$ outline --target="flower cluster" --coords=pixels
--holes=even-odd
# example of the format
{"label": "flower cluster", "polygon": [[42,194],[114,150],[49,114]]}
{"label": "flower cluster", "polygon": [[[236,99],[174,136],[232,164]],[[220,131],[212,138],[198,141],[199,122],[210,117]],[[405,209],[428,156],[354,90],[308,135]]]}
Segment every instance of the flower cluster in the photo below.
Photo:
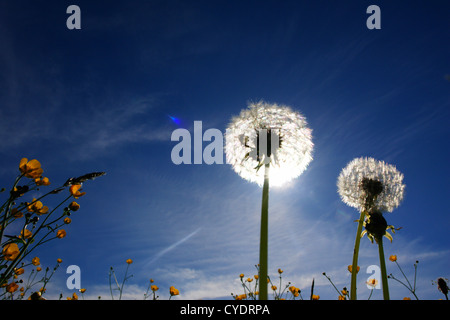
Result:
{"label": "flower cluster", "polygon": [[[285,285],[283,285],[282,280],[282,276],[283,270],[279,269],[278,268],[279,282],[274,284],[268,275],[267,283],[269,284],[272,291],[274,300],[296,300],[297,298],[303,300],[301,294],[301,290],[293,285],[289,282]],[[239,277],[242,286],[244,290],[244,294],[231,294],[235,300],[257,300],[259,295],[258,287],[259,281],[259,273],[251,277],[247,277],[246,278],[244,274],[240,274]],[[320,296],[314,296],[314,300],[318,300]],[[257,264],[256,268],[259,272],[259,267]]]}
{"label": "flower cluster", "polygon": [[[46,300],[42,297],[46,290],[46,286],[59,267],[62,262],[62,259],[57,259],[56,264],[53,268],[46,267],[44,272],[39,257],[35,257],[27,264],[24,263],[19,267],[14,268],[13,275],[10,280],[10,282],[5,282],[0,286],[5,289],[0,295],[1,298],[6,299],[12,299],[21,300],[25,299],[30,300]],[[30,294],[31,289],[40,284],[40,289]],[[33,266],[31,271],[25,271],[29,266]]]}
{"label": "flower cluster", "polygon": [[[111,295],[112,300],[116,299],[113,292],[115,290],[119,292],[118,300],[121,300],[122,298],[126,281],[134,275],[128,275],[129,266],[134,262],[131,258],[126,260],[127,267],[123,279],[120,285],[117,278],[113,267],[110,267],[109,279],[109,283]],[[144,301],[152,296],[152,300],[158,300],[159,296],[157,295],[157,291],[160,290],[158,286],[154,284],[154,280],[150,278],[149,284],[145,293],[144,294]],[[172,286],[169,289],[169,301],[172,297],[180,295],[179,290]],[[153,292],[150,294],[149,292]]]}
{"label": "flower cluster", "polygon": [[[43,176],[44,171],[39,160],[22,158],[19,163],[19,173],[15,180],[5,201],[0,207],[0,237],[1,241],[0,268],[0,287],[5,288],[3,298],[13,299],[15,293],[20,287],[17,276],[24,274],[26,266],[38,266],[32,270],[29,275],[32,280],[41,269],[39,258],[35,257],[30,262],[30,254],[49,241],[66,237],[67,233],[66,226],[71,223],[70,215],[80,209],[80,205],[72,200],[67,206],[63,206],[73,198],[77,199],[87,193],[81,191],[81,183],[68,183],[42,194],[41,188],[51,186],[50,178]],[[52,207],[46,199],[51,195],[59,194],[67,188],[70,190],[64,199]],[[47,270],[41,282],[48,283]],[[21,201],[26,195],[30,195],[31,201]],[[44,290],[41,289],[39,298],[43,298]],[[78,178],[70,178],[76,182]]]}

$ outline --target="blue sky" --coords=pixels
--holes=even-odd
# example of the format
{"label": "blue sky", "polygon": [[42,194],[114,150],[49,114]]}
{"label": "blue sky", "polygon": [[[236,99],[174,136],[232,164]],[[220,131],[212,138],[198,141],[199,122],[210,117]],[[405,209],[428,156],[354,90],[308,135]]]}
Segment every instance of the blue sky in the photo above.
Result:
{"label": "blue sky", "polygon": [[[419,260],[417,296],[423,299],[438,299],[443,297],[430,282],[440,277],[449,278],[448,208],[450,81],[448,2],[442,1],[175,1],[4,1],[0,2],[0,182],[6,187],[13,182],[21,158],[38,159],[55,187],[69,178],[93,171],[107,171],[107,175],[84,185],[85,197],[80,198],[81,210],[74,214],[66,239],[51,242],[38,253],[43,264],[51,266],[57,257],[64,261],[47,294],[72,294],[65,286],[65,267],[74,264],[80,266],[87,297],[109,299],[108,274],[111,265],[121,276],[128,258],[134,259],[125,297],[141,299],[151,277],[159,284],[161,298],[167,298],[170,285],[180,288],[180,299],[231,299],[230,292],[241,293],[238,274],[253,275],[258,258],[261,188],[240,178],[229,165],[173,165],[171,133],[180,126],[193,132],[193,121],[202,121],[203,129],[216,128],[224,132],[231,118],[247,106],[247,102],[262,100],[288,105],[304,114],[313,132],[314,160],[300,177],[284,188],[270,190],[269,273],[275,276],[278,268],[284,269],[283,278],[308,292],[313,277],[321,299],[337,299],[337,294],[321,273],[325,271],[339,288],[351,286],[347,267],[351,262],[358,213],[340,201],[335,182],[342,168],[355,157],[368,156],[393,164],[405,175],[406,197],[399,208],[385,216],[389,224],[402,228],[385,247],[386,255],[397,254],[405,273],[412,279],[414,261]],[[363,282],[371,275],[364,272],[369,265],[378,264],[378,249],[365,238],[361,243],[359,294],[362,299],[370,295]],[[66,7],[76,3],[81,9],[81,30],[66,29]],[[381,30],[370,30],[366,28],[367,6],[377,4],[381,10]],[[390,280],[391,298],[398,299],[412,295],[400,285]],[[394,264],[388,261],[388,273],[402,277]],[[381,290],[374,290],[373,299],[382,299]],[[181,120],[177,124],[169,116]]]}

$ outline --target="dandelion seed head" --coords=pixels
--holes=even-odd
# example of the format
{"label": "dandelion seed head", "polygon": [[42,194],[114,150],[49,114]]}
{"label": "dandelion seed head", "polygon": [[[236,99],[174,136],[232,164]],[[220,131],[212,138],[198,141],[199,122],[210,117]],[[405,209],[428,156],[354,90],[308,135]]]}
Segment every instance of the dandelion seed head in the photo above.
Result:
{"label": "dandelion seed head", "polygon": [[[361,157],[353,160],[342,170],[338,178],[337,185],[339,193],[343,202],[352,207],[356,208],[361,211],[365,209],[367,195],[367,191],[371,189],[376,191],[376,196],[374,202],[375,207],[384,212],[391,212],[400,205],[404,197],[405,186],[403,183],[403,174],[397,170],[395,166],[388,164],[383,161],[379,161],[369,157]],[[375,182],[381,183],[381,186],[374,183]]]}
{"label": "dandelion seed head", "polygon": [[[312,130],[308,128],[305,117],[288,107],[264,102],[250,103],[248,108],[241,111],[240,115],[233,118],[226,131],[226,144],[225,148],[227,163],[231,164],[234,171],[248,181],[263,185],[264,179],[264,167],[261,163],[270,163],[269,179],[272,186],[280,186],[302,174],[312,159],[313,144],[312,139]],[[263,155],[258,148],[258,141],[262,141],[258,134],[262,132],[268,132],[266,141],[270,141],[267,152]]]}

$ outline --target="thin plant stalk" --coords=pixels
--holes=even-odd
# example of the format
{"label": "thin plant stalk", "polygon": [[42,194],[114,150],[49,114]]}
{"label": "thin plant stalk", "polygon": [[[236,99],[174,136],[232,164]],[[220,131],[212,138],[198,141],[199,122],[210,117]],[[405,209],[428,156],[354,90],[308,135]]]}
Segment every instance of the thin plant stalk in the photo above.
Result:
{"label": "thin plant stalk", "polygon": [[358,261],[359,251],[361,236],[363,225],[365,215],[365,211],[361,211],[360,217],[358,221],[358,225],[357,230],[355,241],[353,256],[352,264],[351,281],[350,300],[356,300],[357,298],[357,267]]}
{"label": "thin plant stalk", "polygon": [[398,267],[408,284],[408,285],[396,278],[391,274],[390,274],[389,278],[395,280],[407,288],[414,296],[418,301],[419,299],[415,292],[416,284],[417,266],[418,260],[414,265],[415,270],[414,279],[414,286],[411,286],[411,285],[408,279],[400,266],[396,260],[395,262]]}
{"label": "thin plant stalk", "polygon": [[382,283],[383,295],[384,300],[390,300],[387,276],[385,261],[383,245],[383,241],[382,237],[379,237],[376,242],[377,242],[379,251],[380,266]]}
{"label": "thin plant stalk", "polygon": [[259,271],[260,275],[259,288],[259,300],[268,300],[268,285],[267,281],[268,269],[268,212],[269,190],[269,162],[265,166],[265,172],[263,190],[262,201],[261,220],[260,243],[260,257],[259,261],[260,265]]}

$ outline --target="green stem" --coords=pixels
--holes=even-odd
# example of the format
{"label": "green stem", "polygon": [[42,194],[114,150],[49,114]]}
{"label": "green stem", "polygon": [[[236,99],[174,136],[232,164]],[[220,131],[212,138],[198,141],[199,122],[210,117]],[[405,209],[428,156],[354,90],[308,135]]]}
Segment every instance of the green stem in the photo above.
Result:
{"label": "green stem", "polygon": [[260,243],[260,266],[259,273],[260,271],[259,288],[259,300],[268,300],[268,285],[267,281],[268,267],[268,211],[269,189],[269,162],[265,166],[265,172],[263,190],[262,201],[261,220]]}
{"label": "green stem", "polygon": [[365,215],[365,211],[361,211],[360,217],[358,221],[358,226],[356,235],[353,255],[352,268],[351,281],[350,300],[357,300],[357,292],[356,294],[357,286],[357,268],[359,251],[362,229]]}
{"label": "green stem", "polygon": [[381,237],[375,242],[377,242],[379,250],[380,265],[381,273],[382,286],[383,292],[383,296],[384,300],[390,300],[389,294],[389,290],[388,285],[386,268],[385,261],[383,245],[383,238]]}
{"label": "green stem", "polygon": [[412,293],[414,290],[405,274],[404,273],[402,269],[396,260],[395,262],[397,265],[403,276],[407,282],[409,286],[409,289]]}

